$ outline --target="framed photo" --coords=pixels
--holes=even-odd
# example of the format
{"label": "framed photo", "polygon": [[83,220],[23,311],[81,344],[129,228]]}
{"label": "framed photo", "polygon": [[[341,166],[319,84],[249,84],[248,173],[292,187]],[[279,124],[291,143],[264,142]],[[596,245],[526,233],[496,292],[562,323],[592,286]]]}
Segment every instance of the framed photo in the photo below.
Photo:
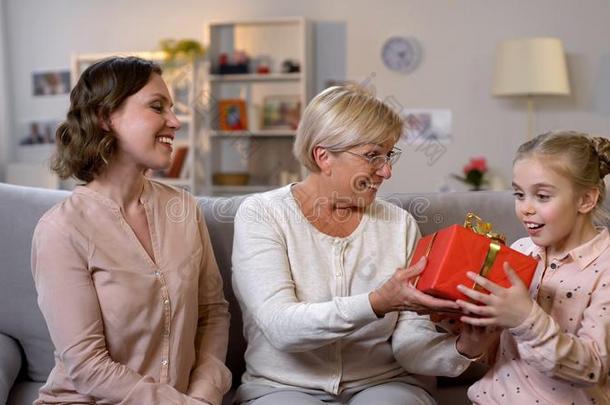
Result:
{"label": "framed photo", "polygon": [[70,90],[70,71],[44,71],[42,72],[33,72],[32,75],[33,95],[38,96],[68,94]]}
{"label": "framed photo", "polygon": [[219,125],[219,129],[225,131],[233,131],[246,130],[248,126],[245,101],[241,99],[226,99],[218,101]]}
{"label": "framed photo", "polygon": [[60,121],[58,118],[57,120],[50,119],[46,120],[36,120],[28,122],[25,135],[20,140],[19,144],[22,145],[49,144],[53,144],[55,141],[55,133]]}
{"label": "framed photo", "polygon": [[300,97],[297,95],[279,95],[275,96],[268,96],[263,99],[263,106],[262,129],[284,129],[295,130],[297,127],[300,119],[301,109]]}
{"label": "framed photo", "polygon": [[413,144],[418,145],[429,142],[450,143],[452,139],[452,115],[451,110],[441,109],[404,109],[400,112],[405,120],[405,131],[402,136],[402,140],[408,144]]}

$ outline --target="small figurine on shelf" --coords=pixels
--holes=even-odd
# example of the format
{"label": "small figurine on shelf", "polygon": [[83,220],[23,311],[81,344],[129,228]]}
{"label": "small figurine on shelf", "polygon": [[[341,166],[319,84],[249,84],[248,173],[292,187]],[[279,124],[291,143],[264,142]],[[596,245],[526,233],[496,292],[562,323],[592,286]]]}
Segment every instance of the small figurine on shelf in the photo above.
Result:
{"label": "small figurine on shelf", "polygon": [[249,72],[249,58],[245,51],[235,50],[230,58],[227,53],[220,53],[218,61],[218,74],[245,74]]}
{"label": "small figurine on shelf", "polygon": [[261,55],[256,58],[256,73],[259,74],[269,74],[271,70],[270,65],[271,67],[271,58],[267,55]]}
{"label": "small figurine on shelf", "polygon": [[247,55],[245,51],[239,50],[235,50],[233,53],[233,64],[238,65],[247,65],[249,61],[249,57]]}
{"label": "small figurine on shelf", "polygon": [[221,53],[219,57],[219,66],[224,66],[229,65],[229,57],[227,53]]}
{"label": "small figurine on shelf", "polygon": [[290,59],[288,59],[282,62],[282,72],[285,73],[296,73],[300,72],[300,65],[298,61]]}

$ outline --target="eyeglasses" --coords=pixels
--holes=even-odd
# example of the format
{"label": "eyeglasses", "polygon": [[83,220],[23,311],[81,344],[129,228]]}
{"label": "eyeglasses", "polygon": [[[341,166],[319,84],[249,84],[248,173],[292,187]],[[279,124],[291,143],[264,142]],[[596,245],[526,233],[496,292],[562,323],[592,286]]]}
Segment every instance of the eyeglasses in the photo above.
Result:
{"label": "eyeglasses", "polygon": [[380,169],[387,164],[391,167],[397,162],[401,155],[402,151],[400,148],[394,147],[387,155],[383,155],[369,156],[352,152],[347,150],[343,152],[356,156],[360,157],[368,161],[370,166],[375,169]]}

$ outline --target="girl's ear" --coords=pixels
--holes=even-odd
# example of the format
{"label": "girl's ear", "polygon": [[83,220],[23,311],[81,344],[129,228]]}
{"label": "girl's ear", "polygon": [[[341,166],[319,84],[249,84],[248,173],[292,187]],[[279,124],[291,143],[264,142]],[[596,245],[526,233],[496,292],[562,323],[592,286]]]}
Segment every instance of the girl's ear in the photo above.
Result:
{"label": "girl's ear", "polygon": [[595,207],[599,198],[599,189],[595,188],[591,188],[584,191],[579,198],[577,205],[579,213],[586,214],[592,211]]}
{"label": "girl's ear", "polygon": [[312,152],[313,157],[317,165],[320,169],[322,173],[329,175],[331,172],[331,158],[330,154],[327,149],[320,146],[315,146]]}

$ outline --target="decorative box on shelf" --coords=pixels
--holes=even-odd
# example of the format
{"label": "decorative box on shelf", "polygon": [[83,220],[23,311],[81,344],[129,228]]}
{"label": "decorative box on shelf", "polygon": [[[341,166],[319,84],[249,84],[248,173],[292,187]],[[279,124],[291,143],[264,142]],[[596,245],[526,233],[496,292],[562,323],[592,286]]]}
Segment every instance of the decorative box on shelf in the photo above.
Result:
{"label": "decorative box on shelf", "polygon": [[219,67],[218,74],[222,75],[231,74],[245,74],[249,73],[248,70],[248,65],[246,64],[221,64]]}

